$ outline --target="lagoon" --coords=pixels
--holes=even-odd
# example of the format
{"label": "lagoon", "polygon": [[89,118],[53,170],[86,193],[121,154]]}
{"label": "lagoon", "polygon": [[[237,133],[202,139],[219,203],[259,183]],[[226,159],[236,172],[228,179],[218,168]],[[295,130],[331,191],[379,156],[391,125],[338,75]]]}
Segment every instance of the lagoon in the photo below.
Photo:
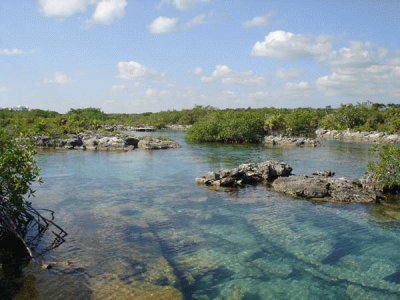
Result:
{"label": "lagoon", "polygon": [[[31,298],[52,299],[314,299],[399,299],[400,295],[400,210],[396,205],[345,204],[312,202],[282,195],[265,186],[251,186],[227,192],[210,190],[206,187],[196,185],[194,178],[211,170],[234,167],[242,163],[269,160],[285,161],[293,167],[295,174],[307,174],[320,169],[331,169],[339,176],[358,178],[366,171],[366,162],[371,159],[367,144],[330,141],[317,148],[267,148],[255,145],[186,144],[183,133],[164,132],[182,145],[180,149],[153,151],[136,150],[122,153],[69,151],[40,153],[37,157],[44,183],[38,189],[33,205],[56,210],[56,220],[69,234],[65,243],[44,257],[45,261],[55,262],[55,268],[43,270],[33,264],[25,277]],[[27,289],[20,292],[26,296]]]}

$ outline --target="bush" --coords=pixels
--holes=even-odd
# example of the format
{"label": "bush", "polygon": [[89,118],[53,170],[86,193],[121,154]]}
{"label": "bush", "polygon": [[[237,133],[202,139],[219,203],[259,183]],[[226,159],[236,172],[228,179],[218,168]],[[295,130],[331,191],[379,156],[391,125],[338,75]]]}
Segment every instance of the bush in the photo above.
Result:
{"label": "bush", "polygon": [[186,137],[190,142],[212,142],[235,143],[254,143],[259,141],[264,132],[263,127],[264,123],[264,119],[262,115],[251,111],[241,110],[229,110],[225,111],[217,111],[211,114],[194,124],[189,130]]}
{"label": "bush", "polygon": [[11,203],[16,207],[22,208],[24,200],[24,196],[29,196],[33,195],[34,191],[30,185],[35,181],[40,181],[39,174],[39,168],[34,159],[34,153],[32,143],[29,139],[22,136],[22,135],[16,138],[11,136],[9,133],[2,129],[0,131],[0,197]]}
{"label": "bush", "polygon": [[391,145],[387,144],[385,145],[376,145],[372,147],[370,151],[377,156],[377,160],[369,162],[368,167],[368,171],[369,173],[380,188],[387,188],[391,189],[400,187],[400,147],[396,145]]}

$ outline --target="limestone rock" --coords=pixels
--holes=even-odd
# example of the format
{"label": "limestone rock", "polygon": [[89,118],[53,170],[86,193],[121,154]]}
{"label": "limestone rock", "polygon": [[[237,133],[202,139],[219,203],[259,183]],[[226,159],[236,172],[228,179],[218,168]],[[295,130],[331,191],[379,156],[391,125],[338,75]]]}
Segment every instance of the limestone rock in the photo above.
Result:
{"label": "limestone rock", "polygon": [[319,141],[314,139],[302,137],[297,137],[277,136],[272,135],[268,136],[265,136],[263,142],[264,145],[283,146],[288,146],[307,147],[317,147],[321,145]]}
{"label": "limestone rock", "polygon": [[372,132],[362,131],[356,131],[346,130],[342,131],[336,130],[328,130],[320,128],[316,130],[316,134],[318,138],[322,139],[335,140],[354,141],[371,142],[385,143],[400,144],[400,134],[389,134],[381,132],[377,132],[373,131]]}
{"label": "limestone rock", "polygon": [[345,202],[368,203],[375,203],[380,201],[380,194],[364,188],[359,180],[354,180],[343,178],[333,178],[317,176],[313,177],[303,176],[290,176],[288,177],[282,177],[275,180],[272,185],[276,191],[285,193],[294,196],[302,197],[310,199],[316,198],[334,202]]}
{"label": "limestone rock", "polygon": [[196,178],[196,183],[201,184],[225,187],[237,187],[246,184],[252,184],[267,181],[271,181],[281,176],[288,176],[291,174],[292,168],[286,163],[274,161],[267,161],[259,163],[255,163],[241,164],[238,168],[230,169],[225,169],[218,172],[209,172],[207,175]]}
{"label": "limestone rock", "polygon": [[138,148],[149,150],[151,149],[156,150],[164,149],[179,148],[180,146],[179,144],[172,140],[160,139],[152,137],[144,137],[146,138],[140,140],[138,143]]}

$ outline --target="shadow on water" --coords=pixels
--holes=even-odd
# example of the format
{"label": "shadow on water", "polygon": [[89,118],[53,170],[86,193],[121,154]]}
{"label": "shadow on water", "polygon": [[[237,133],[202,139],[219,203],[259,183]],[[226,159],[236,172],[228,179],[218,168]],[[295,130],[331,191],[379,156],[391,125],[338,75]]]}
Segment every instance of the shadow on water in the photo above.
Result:
{"label": "shadow on water", "polygon": [[[122,154],[106,153],[62,153],[41,156],[41,166],[48,183],[46,191],[37,197],[43,206],[54,208],[51,195],[59,195],[56,206],[65,216],[64,220],[76,242],[70,240],[68,246],[76,249],[73,253],[64,247],[54,253],[55,261],[62,261],[74,256],[85,262],[73,270],[62,272],[51,270],[42,277],[38,276],[38,282],[50,281],[55,284],[37,284],[40,293],[51,293],[57,288],[60,295],[67,295],[71,292],[64,282],[83,290],[86,283],[86,291],[102,296],[102,288],[113,284],[128,291],[136,284],[143,289],[149,282],[154,287],[174,287],[187,299],[267,299],[309,299],[313,297],[321,299],[356,299],[360,290],[360,300],[371,290],[378,293],[374,299],[382,299],[398,288],[399,279],[397,250],[399,245],[398,228],[371,221],[379,214],[378,206],[320,204],[286,197],[261,186],[252,186],[232,191],[215,191],[195,185],[194,178],[212,170],[235,167],[242,163],[272,159],[289,162],[299,174],[326,168],[338,172],[338,176],[358,177],[363,173],[368,154],[367,147],[354,144],[328,143],[317,149],[278,149],[244,145],[188,145],[183,140],[183,135],[170,136],[184,145],[178,150],[146,152],[138,150]],[[121,299],[129,299],[129,293],[122,293]],[[67,169],[69,173],[62,177],[58,175]],[[385,214],[395,208],[384,207]],[[118,279],[116,283],[111,282],[114,275]],[[353,292],[349,286],[356,286]]]}
{"label": "shadow on water", "polygon": [[62,228],[53,222],[54,218],[54,212],[50,210],[36,210],[27,201],[18,206],[15,205],[6,198],[0,197],[0,262],[1,266],[0,279],[0,299],[7,299],[10,297],[24,286],[24,274],[23,270],[27,267],[33,258],[39,258],[48,252],[58,247],[65,242],[65,238],[67,234]]}
{"label": "shadow on water", "polygon": [[400,284],[400,271],[398,271],[396,272],[391,274],[384,278],[384,280],[398,284]]}

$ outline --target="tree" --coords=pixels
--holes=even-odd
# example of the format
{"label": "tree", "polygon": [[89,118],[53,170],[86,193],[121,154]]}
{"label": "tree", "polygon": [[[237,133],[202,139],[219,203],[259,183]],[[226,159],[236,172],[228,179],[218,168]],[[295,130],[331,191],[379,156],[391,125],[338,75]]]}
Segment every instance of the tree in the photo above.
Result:
{"label": "tree", "polygon": [[35,194],[32,185],[35,182],[41,182],[39,175],[39,168],[34,159],[35,152],[32,141],[22,135],[16,137],[12,134],[4,129],[0,129],[0,265],[4,273],[10,276],[20,273],[20,264],[30,259],[33,255],[31,249],[36,249],[41,238],[50,226],[52,226],[51,235],[54,235],[54,239],[49,246],[43,248],[42,253],[58,246],[64,241],[64,238],[67,234],[64,230],[53,222],[54,215],[52,211],[44,210],[52,215],[48,219],[40,214],[26,199]]}
{"label": "tree", "polygon": [[370,151],[376,155],[377,159],[376,161],[372,161],[368,163],[368,172],[372,177],[373,181],[377,184],[379,188],[392,190],[400,188],[400,147],[396,145],[386,144],[384,145],[374,145]]}
{"label": "tree", "polygon": [[1,128],[0,133],[0,197],[17,208],[22,208],[25,196],[29,197],[35,193],[31,186],[34,181],[41,181],[39,175],[39,168],[34,159],[35,150],[34,152],[32,142],[27,138],[21,135],[18,137],[12,137],[9,133],[2,129]]}

